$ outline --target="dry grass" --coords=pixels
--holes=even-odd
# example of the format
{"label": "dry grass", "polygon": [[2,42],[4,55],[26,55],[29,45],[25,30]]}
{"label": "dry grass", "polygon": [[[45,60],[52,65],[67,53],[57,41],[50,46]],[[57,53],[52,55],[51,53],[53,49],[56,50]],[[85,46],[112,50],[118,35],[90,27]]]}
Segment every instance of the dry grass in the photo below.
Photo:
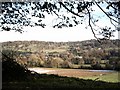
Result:
{"label": "dry grass", "polygon": [[90,79],[95,80],[93,79],[100,78],[98,80],[109,82],[118,82],[118,72],[104,72],[100,71],[102,72],[98,71],[100,72],[95,72],[83,69],[67,69],[53,68],[40,68],[41,72],[43,71],[42,70],[48,71],[49,72],[44,72],[42,73],[52,74],[59,75],[60,76],[75,77],[85,79]]}

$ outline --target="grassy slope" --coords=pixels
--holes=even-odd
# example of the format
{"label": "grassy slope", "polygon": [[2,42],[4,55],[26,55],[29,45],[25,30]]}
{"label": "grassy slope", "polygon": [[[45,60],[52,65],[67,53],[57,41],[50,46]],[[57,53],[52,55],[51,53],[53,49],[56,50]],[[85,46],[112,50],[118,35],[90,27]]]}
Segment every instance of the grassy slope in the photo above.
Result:
{"label": "grassy slope", "polygon": [[[86,70],[88,69],[70,69],[56,68],[43,68],[41,69],[48,70],[53,70],[53,73],[52,72],[50,73],[48,72],[47,74],[54,74],[55,70],[59,76],[60,75],[62,74],[63,76],[63,73],[67,75],[69,76],[67,77],[71,77],[71,75],[68,75],[72,73],[73,74],[75,73],[79,75],[76,76],[76,75],[72,75],[72,77],[77,77],[81,79],[88,79],[95,80],[96,78],[100,78],[98,79],[97,80],[108,82],[114,82],[112,83],[120,82],[119,76],[120,74],[120,72],[116,71],[107,73],[101,72],[99,72],[101,73],[97,75],[97,73],[96,75],[95,72],[90,72],[92,73],[95,73],[93,75],[92,76],[88,74],[87,77],[85,74],[84,78],[82,75],[81,77],[81,72],[82,74],[84,70],[84,72],[89,72],[89,71]],[[35,67],[38,68],[39,70],[39,67]]]}
{"label": "grassy slope", "polygon": [[20,81],[7,82],[3,82],[3,89],[13,89],[11,90],[16,89],[21,90],[25,89],[30,90],[34,89],[39,90],[41,87],[42,89],[49,88],[72,88],[70,89],[75,88],[103,88],[101,89],[110,88],[119,88],[118,84],[116,83],[108,83],[100,81],[86,80],[76,78],[72,78],[64,77],[55,75],[51,75],[41,74],[43,75],[36,76],[36,78],[34,80]]}
{"label": "grassy slope", "polygon": [[96,78],[100,78],[98,80],[107,82],[111,82],[115,83],[116,82],[120,82],[119,76],[120,74],[120,72],[115,72],[110,74],[98,76],[86,77],[87,78],[84,77],[83,79],[90,79],[95,80]]}

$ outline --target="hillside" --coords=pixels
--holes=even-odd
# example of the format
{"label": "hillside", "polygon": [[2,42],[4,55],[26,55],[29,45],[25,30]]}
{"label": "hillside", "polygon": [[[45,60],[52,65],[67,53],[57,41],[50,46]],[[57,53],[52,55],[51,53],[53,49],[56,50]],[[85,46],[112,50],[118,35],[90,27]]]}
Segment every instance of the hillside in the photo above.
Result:
{"label": "hillside", "polygon": [[[116,40],[103,41],[105,42],[100,43],[97,41],[93,39],[91,40],[82,41],[74,42],[54,42],[36,41],[15,41],[11,42],[11,41],[2,43],[2,52],[8,56],[13,58],[19,63],[22,65],[29,67],[36,67],[34,66],[43,67],[49,67],[66,68],[77,68],[102,69],[119,69],[120,67],[120,60],[118,56],[119,54],[119,47],[118,47],[120,40],[116,39]],[[5,58],[3,55],[3,59]]]}

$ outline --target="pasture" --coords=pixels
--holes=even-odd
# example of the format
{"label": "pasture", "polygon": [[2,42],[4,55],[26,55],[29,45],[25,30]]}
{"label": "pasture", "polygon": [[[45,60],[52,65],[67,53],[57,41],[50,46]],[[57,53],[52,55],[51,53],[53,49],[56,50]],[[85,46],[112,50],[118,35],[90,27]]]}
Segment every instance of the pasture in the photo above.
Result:
{"label": "pasture", "polygon": [[29,68],[29,70],[35,71],[41,74],[53,74],[61,76],[74,77],[82,79],[90,79],[99,81],[112,82],[117,83],[115,82],[120,82],[119,78],[120,72],[114,71],[109,71],[105,70],[107,71],[103,70],[99,71],[98,69],[98,71],[94,71],[85,69],[67,69],[53,68]]}
{"label": "pasture", "polygon": [[[119,89],[119,83],[105,82],[97,80],[99,79],[93,78],[92,79],[94,80],[87,79],[87,80],[84,78],[89,77],[99,76],[103,74],[104,75],[113,75],[110,78],[112,79],[115,72],[100,72],[102,71],[97,72],[88,70],[76,69],[66,69],[50,68],[29,68],[28,72],[27,70],[27,75],[29,75],[25,77],[21,76],[20,79],[14,79],[14,77],[10,77],[12,78],[11,80],[7,80],[3,82],[2,81],[2,86],[3,90],[41,90],[50,89],[54,90],[59,89],[67,89],[72,90],[89,88],[90,89],[95,89],[95,90],[99,88],[103,90],[114,88],[112,89]],[[29,70],[39,72],[37,73],[31,72],[29,72]],[[18,74],[13,73],[17,76]],[[40,73],[41,74],[37,74],[39,73]]]}

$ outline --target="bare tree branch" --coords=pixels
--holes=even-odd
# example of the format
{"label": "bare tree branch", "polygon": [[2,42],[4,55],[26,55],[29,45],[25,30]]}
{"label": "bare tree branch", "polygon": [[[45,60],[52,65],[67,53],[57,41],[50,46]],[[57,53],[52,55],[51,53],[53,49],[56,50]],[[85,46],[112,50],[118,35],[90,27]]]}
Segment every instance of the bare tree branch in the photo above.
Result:
{"label": "bare tree branch", "polygon": [[91,24],[91,15],[88,9],[89,8],[86,8],[88,12],[89,17],[89,21],[88,22],[91,29],[94,36],[98,41],[99,42],[101,43],[99,39],[97,37]]}
{"label": "bare tree branch", "polygon": [[120,22],[119,22],[116,20],[112,18],[100,7],[96,1],[95,0],[96,5],[100,8],[103,13],[112,20],[116,22],[116,23],[120,23]]}
{"label": "bare tree branch", "polygon": [[69,9],[61,2],[58,3],[61,5],[67,10],[73,14],[79,17],[83,17],[85,16],[80,16],[79,14],[74,12]]}
{"label": "bare tree branch", "polygon": [[53,11],[59,18],[59,15],[53,10]]}
{"label": "bare tree branch", "polygon": [[111,3],[106,1],[105,1],[108,5],[109,3],[109,7],[110,5],[113,9],[118,10],[114,7],[113,7]]}
{"label": "bare tree branch", "polygon": [[112,22],[111,18],[110,20],[111,24],[114,25],[115,28],[117,26]]}

